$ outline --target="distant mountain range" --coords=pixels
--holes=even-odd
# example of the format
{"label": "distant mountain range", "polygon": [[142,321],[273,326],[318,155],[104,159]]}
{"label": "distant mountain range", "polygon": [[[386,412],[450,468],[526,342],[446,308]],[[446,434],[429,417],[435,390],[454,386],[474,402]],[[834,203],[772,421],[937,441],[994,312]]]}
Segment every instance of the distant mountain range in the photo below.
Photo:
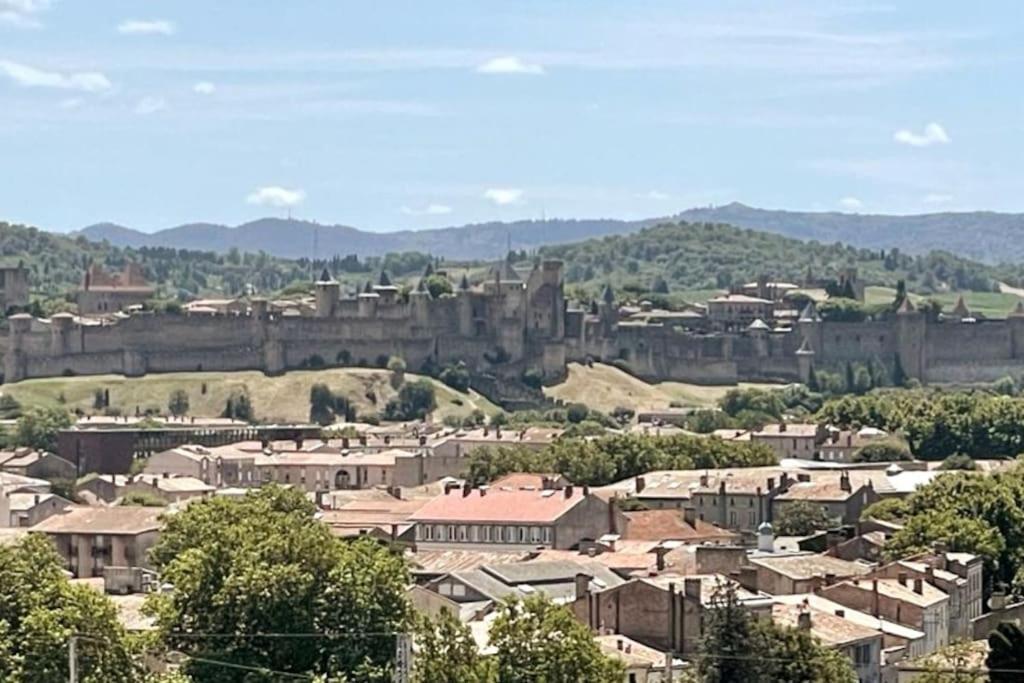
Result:
{"label": "distant mountain range", "polygon": [[222,252],[235,248],[245,251],[261,250],[280,257],[297,258],[315,254],[319,256],[357,254],[361,256],[382,255],[389,252],[418,251],[454,259],[491,259],[503,256],[510,242],[514,249],[532,249],[610,235],[628,234],[660,223],[676,221],[725,223],[801,239],[829,243],[842,241],[860,247],[889,249],[895,247],[913,255],[939,249],[988,263],[1024,261],[1024,214],[985,212],[943,213],[901,216],[767,210],[734,203],[722,206],[690,209],[673,216],[630,221],[607,219],[564,220],[560,219],[484,223],[438,229],[376,233],[342,225],[323,225],[306,221],[264,218],[234,227],[205,223],[193,223],[149,233],[109,223],[96,224],[80,231],[91,240],[106,241],[115,246],[158,246]]}

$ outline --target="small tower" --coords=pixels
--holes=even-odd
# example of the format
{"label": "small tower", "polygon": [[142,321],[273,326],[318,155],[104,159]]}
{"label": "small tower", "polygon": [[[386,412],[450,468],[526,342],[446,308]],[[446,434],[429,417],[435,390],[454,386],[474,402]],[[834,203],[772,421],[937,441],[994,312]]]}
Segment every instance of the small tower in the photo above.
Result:
{"label": "small tower", "polygon": [[315,285],[315,295],[316,317],[321,318],[326,318],[333,317],[336,306],[340,296],[340,284],[334,279],[325,267]]}
{"label": "small tower", "polygon": [[598,310],[601,326],[602,336],[609,338],[613,337],[617,328],[618,316],[618,312],[615,306],[615,296],[610,284],[606,284],[603,290],[600,303],[598,305]]}
{"label": "small tower", "polygon": [[804,337],[800,346],[795,352],[797,360],[798,372],[802,383],[806,384],[810,383],[815,353],[811,347],[806,337]]}

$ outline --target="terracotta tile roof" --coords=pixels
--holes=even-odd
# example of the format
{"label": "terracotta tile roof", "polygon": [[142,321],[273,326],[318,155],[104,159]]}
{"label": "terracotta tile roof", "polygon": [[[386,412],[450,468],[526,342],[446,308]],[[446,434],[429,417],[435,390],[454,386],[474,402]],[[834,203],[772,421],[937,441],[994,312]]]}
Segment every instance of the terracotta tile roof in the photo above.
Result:
{"label": "terracotta tile roof", "polygon": [[787,491],[777,496],[775,500],[784,501],[796,501],[800,500],[817,501],[845,501],[860,492],[862,485],[854,486],[851,480],[850,491],[842,490],[839,475],[823,475],[815,474],[810,482],[798,482],[792,483]]}
{"label": "terracotta tile roof", "polygon": [[793,554],[775,557],[762,555],[749,558],[752,564],[764,567],[793,579],[802,580],[832,574],[838,577],[860,576],[869,572],[871,568],[865,565],[826,555],[814,554]]}
{"label": "terracotta tile roof", "polygon": [[511,563],[523,560],[531,554],[526,552],[474,551],[462,550],[419,550],[405,554],[413,568],[414,573],[417,568],[425,572],[443,574],[447,573],[474,570],[485,565]]}
{"label": "terracotta tile roof", "polygon": [[562,491],[511,490],[493,489],[473,489],[466,495],[458,489],[434,498],[409,518],[415,522],[514,522],[537,523],[554,522],[585,499],[580,486]]}
{"label": "terracotta tile roof", "polygon": [[759,430],[752,432],[753,438],[800,438],[815,437],[818,432],[818,425],[811,423],[770,423],[765,425]]}
{"label": "terracotta tile roof", "polygon": [[707,540],[726,540],[738,538],[738,534],[722,529],[713,524],[697,519],[693,526],[686,522],[681,511],[669,509],[623,512],[626,522],[623,532],[624,539],[653,541],[672,540],[694,541]]}
{"label": "terracotta tile roof", "polygon": [[126,534],[131,535],[160,529],[161,523],[158,518],[165,512],[165,508],[135,506],[99,507],[72,506],[30,528],[33,531],[53,534],[112,535]]}
{"label": "terracotta tile roof", "polygon": [[[650,668],[663,670],[666,662],[665,653],[659,650],[645,645],[620,634],[612,634],[595,636],[595,640],[606,655],[622,660],[628,668]],[[673,667],[682,666],[682,660],[676,659],[673,663]]]}
{"label": "terracotta tile roof", "polygon": [[832,647],[850,645],[882,636],[879,631],[856,623],[833,613],[798,604],[776,604],[772,606],[772,620],[778,625],[794,628],[799,628],[799,615],[803,612],[810,613],[810,632],[825,645]]}
{"label": "terracotta tile roof", "polygon": [[[879,594],[922,607],[927,607],[949,599],[949,595],[924,581],[921,582],[922,591],[920,594],[914,591],[914,585],[913,580],[909,580],[906,586],[901,585],[897,579],[865,579],[844,581],[836,585],[852,585],[860,590],[869,592],[873,591],[876,580]],[[824,589],[826,597],[828,597],[829,588]]]}
{"label": "terracotta tile roof", "polygon": [[490,484],[491,488],[500,488],[507,487],[515,489],[540,489],[544,488],[546,482],[554,482],[565,481],[564,477],[557,473],[509,473],[495,480]]}

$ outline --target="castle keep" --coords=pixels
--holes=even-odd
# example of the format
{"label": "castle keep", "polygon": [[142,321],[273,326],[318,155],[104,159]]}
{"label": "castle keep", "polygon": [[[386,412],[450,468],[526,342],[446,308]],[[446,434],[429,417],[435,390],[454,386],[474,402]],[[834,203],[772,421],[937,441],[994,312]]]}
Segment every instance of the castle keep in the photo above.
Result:
{"label": "castle keep", "polygon": [[879,362],[893,369],[897,361],[906,375],[927,382],[984,382],[1024,372],[1024,306],[1020,305],[1003,320],[975,319],[961,301],[951,314],[936,318],[915,309],[907,299],[898,310],[877,320],[842,322],[821,320],[812,302],[799,311],[771,294],[779,287],[723,295],[687,311],[659,311],[644,303],[637,307],[618,306],[610,288],[593,309],[583,310],[566,305],[560,261],[543,261],[523,276],[506,263],[495,268],[487,279],[473,286],[464,277],[451,294],[432,297],[423,280],[405,295],[383,275],[378,284],[343,297],[341,285],[325,271],[316,283],[312,305],[283,311],[260,297],[215,310],[205,306],[202,314],[136,311],[95,317],[59,313],[46,320],[19,313],[9,318],[9,336],[0,343],[4,358],[4,380],[111,373],[138,376],[154,372],[260,370],[273,375],[291,369],[348,364],[365,365],[387,356],[403,357],[411,370],[463,361],[476,376],[517,380],[528,370],[554,381],[564,374],[567,362],[594,360],[615,363],[648,380],[676,380],[703,383],[733,383],[739,381],[806,381],[812,368],[840,367],[848,362]]}

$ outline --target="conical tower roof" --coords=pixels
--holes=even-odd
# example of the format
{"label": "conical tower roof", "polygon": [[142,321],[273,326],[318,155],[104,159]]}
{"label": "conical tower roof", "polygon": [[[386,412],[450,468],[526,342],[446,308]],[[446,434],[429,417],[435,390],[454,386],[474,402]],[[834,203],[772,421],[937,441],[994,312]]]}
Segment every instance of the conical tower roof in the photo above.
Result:
{"label": "conical tower roof", "polygon": [[471,287],[467,276],[464,272],[459,285],[459,289],[463,290],[467,290]]}
{"label": "conical tower roof", "polygon": [[379,277],[378,285],[382,287],[388,287],[393,285],[386,271],[382,270]]}
{"label": "conical tower roof", "polygon": [[971,317],[971,313],[966,304],[962,293],[958,298],[954,307],[952,310],[952,314],[956,317],[963,318]]}
{"label": "conical tower roof", "polygon": [[795,353],[798,355],[814,355],[814,351],[810,347],[808,339],[804,337],[800,346]]}
{"label": "conical tower roof", "polygon": [[614,293],[610,284],[606,284],[602,292],[601,298],[605,303],[610,304],[614,303],[615,297]]}
{"label": "conical tower roof", "polygon": [[328,269],[324,268],[319,278],[318,283],[331,283],[335,282]]}
{"label": "conical tower roof", "polygon": [[909,296],[905,296],[903,300],[895,312],[900,315],[912,314],[916,312],[916,308],[911,301]]}
{"label": "conical tower roof", "polygon": [[807,304],[802,311],[797,322],[820,322],[821,318],[817,311],[816,307],[813,300],[807,302]]}

